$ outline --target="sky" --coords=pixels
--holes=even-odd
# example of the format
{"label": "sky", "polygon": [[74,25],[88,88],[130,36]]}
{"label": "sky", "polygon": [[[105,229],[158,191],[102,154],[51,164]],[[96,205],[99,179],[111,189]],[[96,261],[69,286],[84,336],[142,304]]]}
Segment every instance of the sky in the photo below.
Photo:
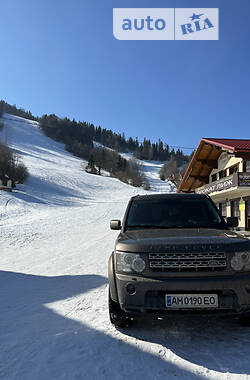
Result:
{"label": "sky", "polygon": [[[31,111],[35,115],[54,113],[60,116],[83,120],[131,137],[138,137],[141,142],[145,136],[155,142],[159,138],[170,145],[196,148],[201,137],[249,138],[250,110],[249,88],[250,84],[250,26],[249,22],[250,6],[249,0],[234,1],[230,0],[151,0],[83,0],[16,0],[6,1],[0,0],[0,98],[10,103]],[[115,39],[113,35],[113,8],[156,8],[219,8],[220,18],[220,41],[123,41]]]}

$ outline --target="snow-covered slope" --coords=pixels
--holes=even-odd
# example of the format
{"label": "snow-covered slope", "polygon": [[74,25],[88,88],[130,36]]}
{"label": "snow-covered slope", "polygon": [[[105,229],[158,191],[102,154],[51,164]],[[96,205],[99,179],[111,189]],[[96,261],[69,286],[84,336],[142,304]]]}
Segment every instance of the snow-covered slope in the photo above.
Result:
{"label": "snow-covered slope", "polygon": [[[174,185],[169,181],[161,181],[159,178],[159,173],[161,168],[163,164],[163,162],[155,161],[145,161],[137,159],[134,158],[132,153],[120,153],[121,156],[128,160],[135,160],[139,166],[141,171],[143,172],[150,185],[150,191],[160,193],[164,192],[166,193],[171,192],[175,192],[176,190]],[[105,147],[101,144],[97,142],[94,142],[94,146],[112,150],[112,149]]]}
{"label": "snow-covered slope", "polygon": [[13,117],[13,121],[6,122],[2,137],[7,135],[9,144],[20,153],[31,174],[27,184],[18,187],[18,192],[8,193],[0,192],[0,378],[8,380],[101,379],[240,379],[250,379],[250,329],[241,327],[233,321],[195,319],[138,322],[130,331],[118,331],[109,324],[107,306],[107,261],[118,233],[109,230],[109,219],[122,217],[129,197],[139,192],[146,192],[131,187],[111,178],[89,175],[81,169],[81,161],[64,151],[63,146],[49,139],[42,134],[36,123]]}

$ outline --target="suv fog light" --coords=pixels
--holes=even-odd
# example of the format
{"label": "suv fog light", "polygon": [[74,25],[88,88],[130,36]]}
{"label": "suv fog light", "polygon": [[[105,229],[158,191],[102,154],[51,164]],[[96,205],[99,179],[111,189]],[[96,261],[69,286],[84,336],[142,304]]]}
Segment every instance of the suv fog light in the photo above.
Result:
{"label": "suv fog light", "polygon": [[127,284],[126,288],[128,293],[128,294],[132,295],[136,293],[135,286],[132,284]]}
{"label": "suv fog light", "polygon": [[243,262],[245,264],[249,262],[249,254],[247,252],[243,252],[241,255],[241,259]]}
{"label": "suv fog light", "polygon": [[245,271],[249,271],[250,269],[250,255],[249,251],[245,251],[241,252],[236,252],[234,256],[232,257],[231,262],[231,267],[236,271],[240,271],[244,270]]}
{"label": "suv fog light", "polygon": [[241,271],[243,269],[244,265],[243,261],[242,260],[239,256],[233,256],[233,258],[231,260],[231,267],[236,271]]}
{"label": "suv fog light", "polygon": [[138,257],[137,258],[133,260],[131,266],[134,271],[141,273],[145,268],[145,262],[142,258]]}

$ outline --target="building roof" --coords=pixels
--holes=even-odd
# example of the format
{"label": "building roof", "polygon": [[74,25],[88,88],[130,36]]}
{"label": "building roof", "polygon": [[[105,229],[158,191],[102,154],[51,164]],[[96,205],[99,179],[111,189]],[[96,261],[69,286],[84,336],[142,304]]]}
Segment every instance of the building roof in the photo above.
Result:
{"label": "building roof", "polygon": [[201,140],[203,140],[221,147],[224,148],[232,149],[234,152],[245,151],[250,151],[250,139],[230,139],[210,138],[204,138]]}
{"label": "building roof", "polygon": [[223,151],[234,154],[237,156],[242,157],[244,156],[250,159],[250,139],[231,139],[209,138],[202,138],[191,160],[180,185],[177,192],[191,192],[209,182],[209,176],[212,170],[218,168],[218,159],[220,155]]}

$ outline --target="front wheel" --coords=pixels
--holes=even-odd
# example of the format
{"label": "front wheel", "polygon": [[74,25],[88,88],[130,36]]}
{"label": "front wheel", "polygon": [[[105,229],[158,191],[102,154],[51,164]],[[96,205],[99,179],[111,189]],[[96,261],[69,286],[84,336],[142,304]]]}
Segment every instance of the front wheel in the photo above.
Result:
{"label": "front wheel", "polygon": [[110,292],[109,295],[109,313],[110,321],[114,326],[119,327],[130,327],[132,324],[132,318],[127,315],[120,307],[119,304],[111,299]]}
{"label": "front wheel", "polygon": [[242,315],[244,316],[239,317],[238,321],[240,324],[241,325],[246,327],[250,327],[250,315],[248,314],[246,315]]}

